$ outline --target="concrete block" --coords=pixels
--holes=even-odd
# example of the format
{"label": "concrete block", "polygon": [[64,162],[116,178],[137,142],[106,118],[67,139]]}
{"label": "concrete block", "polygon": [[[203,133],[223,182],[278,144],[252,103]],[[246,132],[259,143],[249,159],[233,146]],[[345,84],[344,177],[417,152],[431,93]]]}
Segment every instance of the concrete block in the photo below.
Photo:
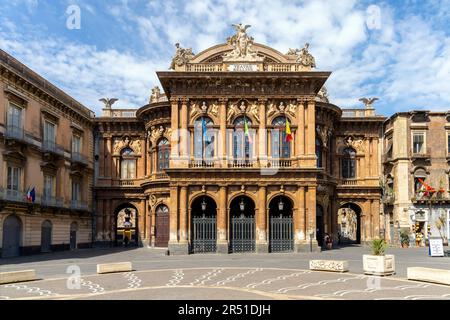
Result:
{"label": "concrete block", "polygon": [[436,283],[440,284],[449,285],[450,287],[450,270],[419,267],[407,267],[407,278],[410,280],[415,280],[419,281]]}
{"label": "concrete block", "polygon": [[330,271],[333,272],[346,272],[349,270],[348,267],[348,261],[342,260],[310,260],[309,267],[310,265],[310,270]]}
{"label": "concrete block", "polygon": [[8,272],[1,272],[0,275],[0,284],[6,284],[11,283],[28,281],[32,281],[37,279],[35,269],[29,270],[14,271]]}
{"label": "concrete block", "polygon": [[132,263],[130,262],[118,262],[120,263],[115,263],[97,264],[97,273],[100,274],[106,273],[123,272],[128,272],[132,271]]}

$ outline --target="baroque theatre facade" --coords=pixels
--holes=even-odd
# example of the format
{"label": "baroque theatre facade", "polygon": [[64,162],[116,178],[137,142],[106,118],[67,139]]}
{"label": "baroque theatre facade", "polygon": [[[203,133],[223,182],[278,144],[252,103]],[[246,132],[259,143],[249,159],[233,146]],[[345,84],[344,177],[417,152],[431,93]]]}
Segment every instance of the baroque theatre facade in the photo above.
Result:
{"label": "baroque theatre facade", "polygon": [[376,115],[370,100],[364,99],[365,106],[360,109],[342,109],[329,101],[324,84],[332,72],[315,71],[315,62],[307,43],[303,49],[290,49],[287,54],[255,42],[247,33],[248,26],[235,25],[236,33],[225,42],[196,54],[177,45],[170,71],[157,72],[164,94],[158,87],[154,88],[148,104],[137,110],[112,109],[110,101],[105,101],[102,117],[96,118],[95,128],[96,182],[94,189],[96,199],[95,238],[98,243],[122,245],[126,236],[131,244],[146,244],[158,247],[168,247],[170,254],[250,252],[286,252],[317,251],[323,246],[326,233],[337,242],[364,242],[380,236],[380,191],[379,181],[381,157],[380,146],[383,117]]}

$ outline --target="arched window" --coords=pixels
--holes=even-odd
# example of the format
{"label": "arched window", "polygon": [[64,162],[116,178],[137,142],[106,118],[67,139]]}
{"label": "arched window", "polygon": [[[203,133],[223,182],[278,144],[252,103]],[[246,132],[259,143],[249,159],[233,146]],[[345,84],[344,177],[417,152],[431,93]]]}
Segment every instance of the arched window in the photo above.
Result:
{"label": "arched window", "polygon": [[121,167],[120,165],[121,173],[121,179],[134,179],[136,176],[136,161],[133,150],[130,148],[124,148],[121,152]]}
{"label": "arched window", "polygon": [[214,130],[212,127],[214,123],[209,117],[200,117],[195,121],[194,126],[194,154],[195,158],[200,159],[212,159],[214,156]]}
{"label": "arched window", "polygon": [[317,166],[318,168],[322,168],[323,167],[322,158],[322,141],[318,138],[316,138],[315,143],[315,148],[317,160]]}
{"label": "arched window", "polygon": [[243,159],[247,160],[247,159],[251,158],[251,154],[250,143],[252,140],[250,135],[250,131],[246,132],[245,127],[245,122],[247,122],[247,128],[251,127],[251,121],[246,117],[239,117],[234,120],[233,143],[233,155],[234,159]]}
{"label": "arched window", "polygon": [[426,183],[427,173],[423,168],[419,168],[414,171],[414,189],[415,193],[419,193],[421,191],[425,190],[425,188],[423,184],[421,182]]}
{"label": "arched window", "polygon": [[342,177],[345,178],[355,178],[356,176],[356,153],[354,149],[350,148],[346,148],[343,152],[342,163]]}
{"label": "arched window", "polygon": [[286,128],[286,117],[276,117],[272,122],[273,127],[274,127],[271,131],[271,146],[272,158],[290,158],[290,141],[287,141]]}
{"label": "arched window", "polygon": [[158,143],[158,147],[157,154],[158,158],[157,159],[157,165],[158,171],[162,171],[165,169],[169,168],[169,167],[170,145],[168,139],[164,138],[162,138]]}

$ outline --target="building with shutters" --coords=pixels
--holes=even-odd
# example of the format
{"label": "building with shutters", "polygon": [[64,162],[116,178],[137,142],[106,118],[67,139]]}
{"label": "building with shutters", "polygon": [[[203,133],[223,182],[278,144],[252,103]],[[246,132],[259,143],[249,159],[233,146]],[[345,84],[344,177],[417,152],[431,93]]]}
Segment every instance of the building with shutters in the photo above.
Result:
{"label": "building with shutters", "polygon": [[25,254],[90,247],[92,243],[92,221],[93,149],[93,113],[88,109],[21,63],[5,52],[0,50],[0,257],[8,257]]}

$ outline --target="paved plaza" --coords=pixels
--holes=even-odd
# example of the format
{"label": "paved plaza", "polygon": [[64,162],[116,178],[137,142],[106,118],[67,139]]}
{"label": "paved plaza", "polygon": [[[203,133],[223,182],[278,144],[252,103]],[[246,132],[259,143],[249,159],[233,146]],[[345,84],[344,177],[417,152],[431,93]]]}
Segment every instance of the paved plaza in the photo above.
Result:
{"label": "paved plaza", "polygon": [[[118,248],[104,249],[88,249],[75,252],[64,252],[6,259],[0,260],[0,271],[35,269],[41,280],[0,286],[0,299],[189,299],[202,300],[225,299],[229,300],[276,299],[441,299],[450,300],[450,287],[441,285],[406,280],[407,267],[417,266],[444,269],[450,269],[450,257],[428,257],[428,248],[390,248],[388,253],[396,255],[396,275],[388,277],[375,277],[363,275],[362,266],[362,255],[370,251],[367,247],[353,246],[317,253],[289,254],[233,254],[229,255],[203,254],[184,256],[165,256],[165,250],[148,248],[122,249]],[[349,273],[339,273],[309,271],[309,259],[337,259],[349,261]],[[120,262],[132,261],[134,272],[96,275],[96,267],[97,263]],[[81,280],[77,283],[70,276],[69,268],[81,270]]]}

